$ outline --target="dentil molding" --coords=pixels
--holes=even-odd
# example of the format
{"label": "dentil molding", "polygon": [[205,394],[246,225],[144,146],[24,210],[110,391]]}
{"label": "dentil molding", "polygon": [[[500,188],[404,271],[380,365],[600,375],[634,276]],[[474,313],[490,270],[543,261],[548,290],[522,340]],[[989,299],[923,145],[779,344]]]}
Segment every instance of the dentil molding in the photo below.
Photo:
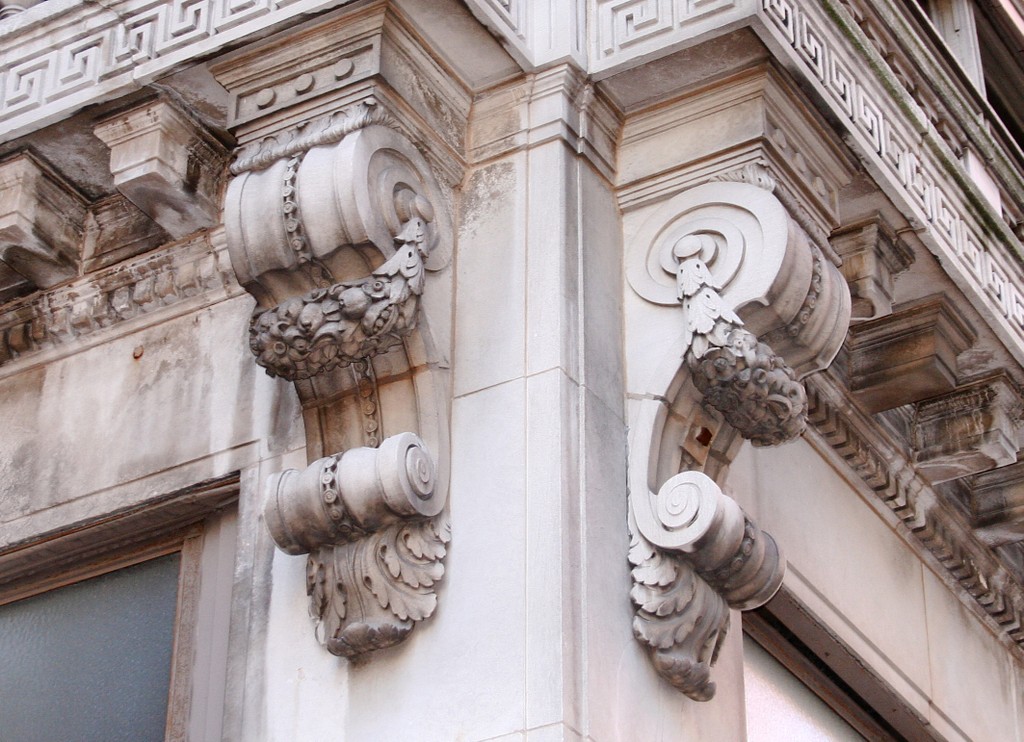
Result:
{"label": "dentil molding", "polygon": [[802,435],[807,423],[807,394],[800,378],[829,364],[840,348],[849,323],[851,302],[844,278],[772,193],[776,182],[762,167],[748,166],[677,194],[648,214],[628,245],[627,276],[632,289],[648,302],[667,308],[652,320],[665,326],[659,336],[678,338],[665,352],[664,372],[645,389],[634,390],[629,466],[631,550],[635,637],[648,648],[656,670],[687,696],[704,702],[714,696],[711,669],[729,625],[729,608],[752,609],[769,600],[781,583],[785,566],[775,544],[709,476],[724,474],[741,438],[760,446],[779,445]]}

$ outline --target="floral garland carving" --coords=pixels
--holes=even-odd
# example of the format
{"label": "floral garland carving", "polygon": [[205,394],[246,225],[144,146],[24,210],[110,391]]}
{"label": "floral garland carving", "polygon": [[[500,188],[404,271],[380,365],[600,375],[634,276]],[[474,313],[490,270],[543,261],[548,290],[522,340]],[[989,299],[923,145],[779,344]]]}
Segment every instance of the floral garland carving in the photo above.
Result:
{"label": "floral garland carving", "polygon": [[806,427],[807,407],[806,392],[784,360],[745,328],[737,314],[726,306],[707,266],[697,257],[686,257],[686,240],[682,240],[676,250],[683,253],[677,273],[678,295],[684,311],[687,349],[685,359],[697,388],[703,394],[705,402],[721,412],[728,423],[757,446],[778,445],[801,435]]}
{"label": "floral garland carving", "polygon": [[426,251],[423,246],[426,226],[423,220],[417,217],[408,221],[396,240],[396,253],[369,276],[359,281],[340,283],[289,299],[273,309],[254,313],[250,326],[250,348],[269,375],[294,381],[308,378],[325,371],[363,361],[395,346],[415,328],[418,301],[424,287]]}

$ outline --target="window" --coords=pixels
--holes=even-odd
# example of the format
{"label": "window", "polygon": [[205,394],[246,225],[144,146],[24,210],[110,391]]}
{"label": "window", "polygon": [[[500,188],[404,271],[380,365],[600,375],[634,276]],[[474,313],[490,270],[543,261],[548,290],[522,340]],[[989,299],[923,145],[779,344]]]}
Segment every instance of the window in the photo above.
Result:
{"label": "window", "polygon": [[823,739],[836,741],[856,741],[864,739],[841,715],[749,636],[744,635],[744,690],[747,720],[747,742],[773,742],[783,739],[793,742],[817,742]]}
{"label": "window", "polygon": [[238,480],[236,476],[155,499],[137,509],[100,518],[91,525],[43,535],[0,552],[0,696],[0,738],[6,742],[35,742],[39,740],[130,742],[220,739],[224,697],[228,626],[234,566],[234,542]]}
{"label": "window", "polygon": [[1020,51],[1024,42],[1024,19],[1010,15],[1006,9],[989,4],[977,5],[971,0],[918,0],[919,5],[931,22],[946,49],[972,83],[982,99],[989,104],[995,117],[989,116],[995,129],[992,133],[1011,150],[1024,150],[1024,108],[1020,101],[1020,91],[1024,82],[1024,52]]}
{"label": "window", "polygon": [[6,742],[31,742],[36,739],[130,741],[163,739],[167,716],[181,556],[177,551],[0,607],[0,656],[5,670],[0,675],[0,729]]}
{"label": "window", "polygon": [[743,614],[744,678],[748,738],[749,742],[784,740],[788,742],[866,740],[878,741],[931,739],[924,722],[824,626],[820,623],[784,588],[764,607]]}
{"label": "window", "polygon": [[1022,53],[1013,49],[1019,49],[1020,39],[1007,38],[1014,33],[1022,33],[1021,29],[1010,27],[980,12],[977,18],[977,28],[981,62],[984,78],[983,94],[1006,131],[993,131],[993,134],[1004,139],[1004,145],[1024,152],[1024,106],[1021,101],[1021,91],[1024,87],[1024,72],[1021,68]]}

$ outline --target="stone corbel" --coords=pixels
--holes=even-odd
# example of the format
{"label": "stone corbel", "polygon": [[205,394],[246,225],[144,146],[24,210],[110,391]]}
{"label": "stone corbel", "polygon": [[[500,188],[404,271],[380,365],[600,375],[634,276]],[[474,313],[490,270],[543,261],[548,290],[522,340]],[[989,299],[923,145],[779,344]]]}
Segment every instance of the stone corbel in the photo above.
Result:
{"label": "stone corbel", "polygon": [[783,580],[784,564],[775,541],[755,525],[734,500],[723,493],[711,478],[700,472],[686,471],[671,477],[645,507],[632,507],[631,562],[636,565],[631,596],[637,608],[633,626],[636,637],[650,648],[655,668],[675,687],[697,701],[712,699],[716,688],[709,675],[729,626],[729,608],[743,610],[760,607],[774,595]]}
{"label": "stone corbel", "polygon": [[219,185],[226,159],[223,147],[199,125],[165,101],[156,100],[103,121],[95,127],[94,133],[110,150],[110,168],[115,185],[122,194],[174,238],[181,238],[200,229],[213,226],[219,222]]}
{"label": "stone corbel", "polygon": [[920,472],[933,484],[966,477],[1013,464],[1017,461],[1020,446],[1024,398],[1019,387],[1004,373],[959,386],[950,393],[918,402],[915,408],[912,429],[914,448],[913,460]]}
{"label": "stone corbel", "polygon": [[86,210],[85,202],[77,192],[59,176],[29,154],[22,153],[0,163],[0,260],[36,288],[49,288],[78,274],[80,244]]}
{"label": "stone corbel", "polygon": [[449,533],[445,507],[447,484],[445,396],[428,357],[423,299],[428,287],[428,272],[445,268],[452,228],[430,168],[415,147],[368,105],[335,117],[336,127],[326,134],[271,157],[236,162],[224,209],[229,251],[238,281],[258,299],[248,335],[250,348],[267,374],[294,382],[306,412],[307,449],[313,462],[303,472],[289,470],[270,477],[264,514],[273,540],[288,554],[308,554],[307,587],[318,639],[331,652],[353,660],[402,641],[418,622],[433,614]]}
{"label": "stone corbel", "polygon": [[[669,376],[635,398],[629,462],[631,551],[636,638],[648,648],[657,671],[691,699],[705,701],[714,695],[709,673],[729,624],[729,609],[754,609],[770,599],[782,581],[784,566],[777,547],[709,477],[698,471],[684,471],[657,483],[689,443],[690,432],[707,454],[682,456],[682,466],[698,466],[725,475],[737,435],[759,446],[778,445],[801,435],[806,425],[807,400],[801,377],[828,365],[840,349],[850,318],[850,297],[842,275],[772,194],[774,179],[760,167],[751,167],[680,193],[652,212],[630,241],[627,274],[632,289],[649,302],[679,309],[659,316],[678,330],[678,341],[666,350]],[[686,428],[687,440],[667,439],[683,430],[678,422],[665,422],[681,414],[707,421]],[[666,403],[676,414],[666,414]]]}
{"label": "stone corbel", "polygon": [[852,320],[856,321],[873,319],[888,315],[892,312],[895,277],[911,266],[915,258],[913,252],[880,217],[880,215],[862,222],[845,226],[833,234],[830,240],[832,246],[843,259],[841,269],[849,284],[852,297]]}
{"label": "stone corbel", "polygon": [[848,385],[854,396],[866,411],[873,414],[948,393],[955,388],[958,369],[956,358],[974,343],[977,335],[953,303],[943,295],[934,295],[894,307],[890,314],[853,325],[846,343]]}

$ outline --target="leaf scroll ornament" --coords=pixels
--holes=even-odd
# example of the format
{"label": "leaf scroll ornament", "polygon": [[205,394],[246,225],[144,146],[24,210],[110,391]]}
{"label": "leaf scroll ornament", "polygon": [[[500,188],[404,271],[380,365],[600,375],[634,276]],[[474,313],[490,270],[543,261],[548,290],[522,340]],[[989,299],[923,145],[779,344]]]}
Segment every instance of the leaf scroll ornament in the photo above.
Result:
{"label": "leaf scroll ornament", "polygon": [[436,606],[436,595],[432,588],[442,577],[444,570],[442,562],[450,536],[449,525],[429,520],[377,532],[360,544],[362,552],[361,566],[366,587],[373,593],[382,608],[389,608],[398,618],[418,621],[430,617]]}
{"label": "leaf scroll ornament", "polygon": [[637,608],[633,623],[634,636],[648,647],[657,671],[675,687],[694,700],[705,701],[713,697],[716,685],[710,681],[711,666],[715,663],[729,627],[729,611],[726,603],[685,561],[650,544],[634,527],[631,531],[630,561],[634,566],[632,573],[634,583],[630,595]]}
{"label": "leaf scroll ornament", "polygon": [[429,617],[437,606],[437,597],[434,590],[444,573],[443,561],[450,538],[450,525],[444,516],[386,527],[357,542],[322,547],[311,553],[308,561],[307,582],[311,613],[317,622],[317,636],[331,653],[355,660],[373,651],[397,644],[407,636],[416,622]]}
{"label": "leaf scroll ornament", "polygon": [[805,388],[796,380],[794,371],[770,347],[744,328],[741,319],[724,303],[708,267],[697,257],[680,262],[677,275],[678,295],[684,311],[684,341],[687,348],[685,359],[697,388],[702,394],[706,403],[722,413],[726,421],[757,446],[779,445],[801,435],[806,427],[807,405]]}

